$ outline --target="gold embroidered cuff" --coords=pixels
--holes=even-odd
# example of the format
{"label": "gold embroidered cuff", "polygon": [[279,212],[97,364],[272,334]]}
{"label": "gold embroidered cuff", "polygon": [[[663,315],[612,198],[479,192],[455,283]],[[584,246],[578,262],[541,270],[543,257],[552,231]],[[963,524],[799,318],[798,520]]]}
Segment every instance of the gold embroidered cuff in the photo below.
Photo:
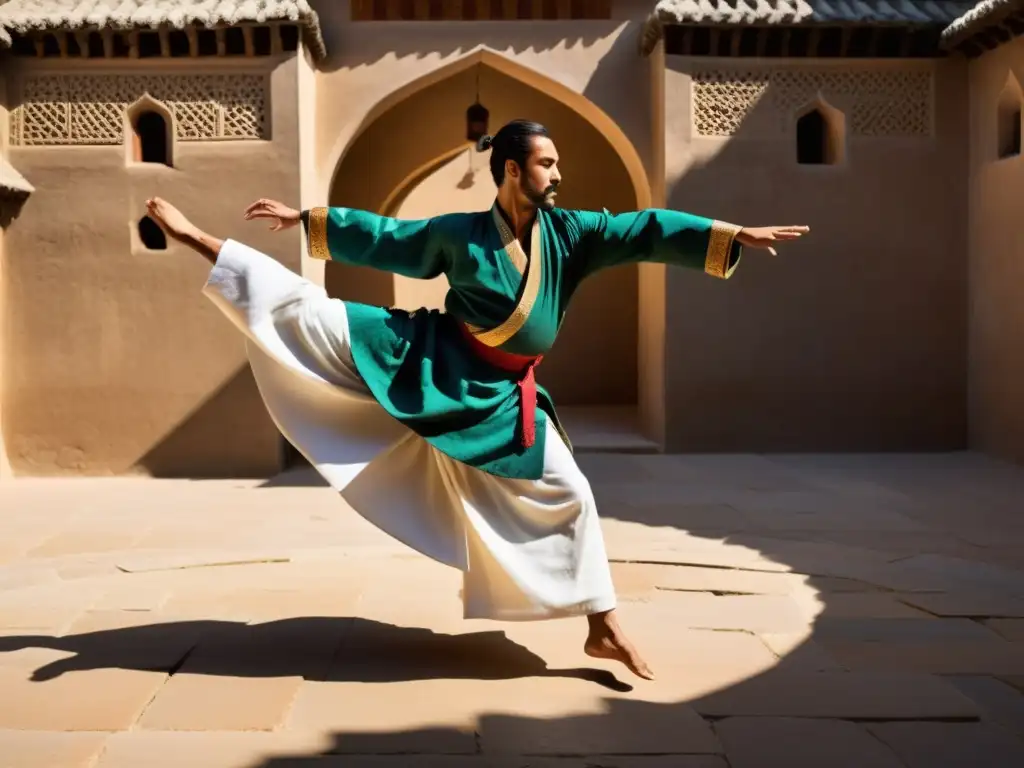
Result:
{"label": "gold embroidered cuff", "polygon": [[327,224],[329,208],[323,207],[318,207],[309,209],[307,231],[308,249],[310,257],[326,261],[331,259],[327,238]]}
{"label": "gold embroidered cuff", "polygon": [[724,279],[730,276],[731,272],[729,263],[735,238],[742,227],[725,222],[714,220],[711,228],[705,262],[705,272],[710,275]]}

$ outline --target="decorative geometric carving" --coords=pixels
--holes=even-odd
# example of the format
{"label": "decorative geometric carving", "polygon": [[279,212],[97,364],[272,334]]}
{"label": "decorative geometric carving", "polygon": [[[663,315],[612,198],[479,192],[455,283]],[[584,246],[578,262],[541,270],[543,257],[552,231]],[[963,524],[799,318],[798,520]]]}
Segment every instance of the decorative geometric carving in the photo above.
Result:
{"label": "decorative geometric carving", "polygon": [[730,136],[735,132],[764,95],[769,85],[768,72],[737,72],[700,73],[694,76],[694,116],[699,135],[711,136]]}
{"label": "decorative geometric carving", "polygon": [[773,69],[701,72],[694,75],[694,120],[698,135],[715,136],[731,136],[757,105],[771,112],[771,118],[758,123],[781,133],[792,131],[794,109],[821,96],[849,114],[849,134],[857,136],[929,136],[932,129],[932,73],[920,70],[792,69]]}
{"label": "decorative geometric carving", "polygon": [[99,145],[118,144],[123,141],[125,109],[145,94],[168,105],[175,119],[177,140],[264,139],[267,109],[265,76],[250,74],[215,75],[37,75],[24,78],[22,104],[10,113],[10,143],[17,145]]}

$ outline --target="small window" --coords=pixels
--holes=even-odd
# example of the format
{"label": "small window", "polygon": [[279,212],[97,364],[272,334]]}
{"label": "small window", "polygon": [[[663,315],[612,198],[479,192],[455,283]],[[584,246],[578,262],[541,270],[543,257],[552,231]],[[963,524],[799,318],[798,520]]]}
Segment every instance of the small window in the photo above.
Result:
{"label": "small window", "polygon": [[1007,110],[999,115],[999,159],[1021,155],[1021,142],[1022,116],[1021,107],[1014,109]]}
{"label": "small window", "polygon": [[143,111],[134,118],[135,144],[135,160],[140,162],[170,165],[169,149],[168,144],[169,132],[166,120],[164,116],[154,111]]}
{"label": "small window", "polygon": [[798,165],[833,165],[841,162],[843,151],[843,134],[844,118],[841,112],[826,104],[819,101],[799,116],[796,122],[796,152]]}
{"label": "small window", "polygon": [[1021,115],[1024,102],[1024,94],[1018,81],[1011,72],[1007,77],[1006,81],[998,97],[996,108],[996,158],[1001,159],[1015,157],[1021,155],[1022,143],[1022,124]]}
{"label": "small window", "polygon": [[161,251],[167,249],[167,240],[163,231],[155,221],[150,216],[145,216],[138,223],[138,232],[140,241],[146,249],[154,251]]}
{"label": "small window", "polygon": [[798,164],[827,164],[828,125],[824,116],[819,110],[815,109],[798,119],[797,124],[797,148]]}

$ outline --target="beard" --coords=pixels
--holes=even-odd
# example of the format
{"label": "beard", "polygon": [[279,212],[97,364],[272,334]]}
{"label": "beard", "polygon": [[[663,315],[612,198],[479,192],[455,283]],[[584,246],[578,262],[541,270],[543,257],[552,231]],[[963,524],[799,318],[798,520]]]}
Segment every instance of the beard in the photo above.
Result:
{"label": "beard", "polygon": [[531,204],[539,209],[550,210],[555,207],[554,194],[557,188],[557,184],[549,185],[546,189],[542,190],[538,189],[527,183],[523,189],[524,194]]}

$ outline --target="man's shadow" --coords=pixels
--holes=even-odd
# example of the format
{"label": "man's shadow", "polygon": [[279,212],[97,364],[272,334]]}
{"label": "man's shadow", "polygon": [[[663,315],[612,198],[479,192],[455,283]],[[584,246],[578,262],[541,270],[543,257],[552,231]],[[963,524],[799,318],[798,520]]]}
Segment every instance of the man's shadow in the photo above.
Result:
{"label": "man's shadow", "polygon": [[589,681],[612,690],[628,691],[633,689],[610,672],[590,668],[550,669],[540,657],[498,631],[450,635],[426,629],[402,627],[358,617],[311,617],[286,619],[257,624],[211,620],[160,623],[58,636],[31,635],[0,637],[0,653],[32,649],[49,649],[71,655],[48,662],[34,671],[31,680],[41,682],[75,671],[112,668],[240,677],[303,677],[308,680],[379,683],[432,679],[468,679],[497,680],[530,677],[563,677]]}

